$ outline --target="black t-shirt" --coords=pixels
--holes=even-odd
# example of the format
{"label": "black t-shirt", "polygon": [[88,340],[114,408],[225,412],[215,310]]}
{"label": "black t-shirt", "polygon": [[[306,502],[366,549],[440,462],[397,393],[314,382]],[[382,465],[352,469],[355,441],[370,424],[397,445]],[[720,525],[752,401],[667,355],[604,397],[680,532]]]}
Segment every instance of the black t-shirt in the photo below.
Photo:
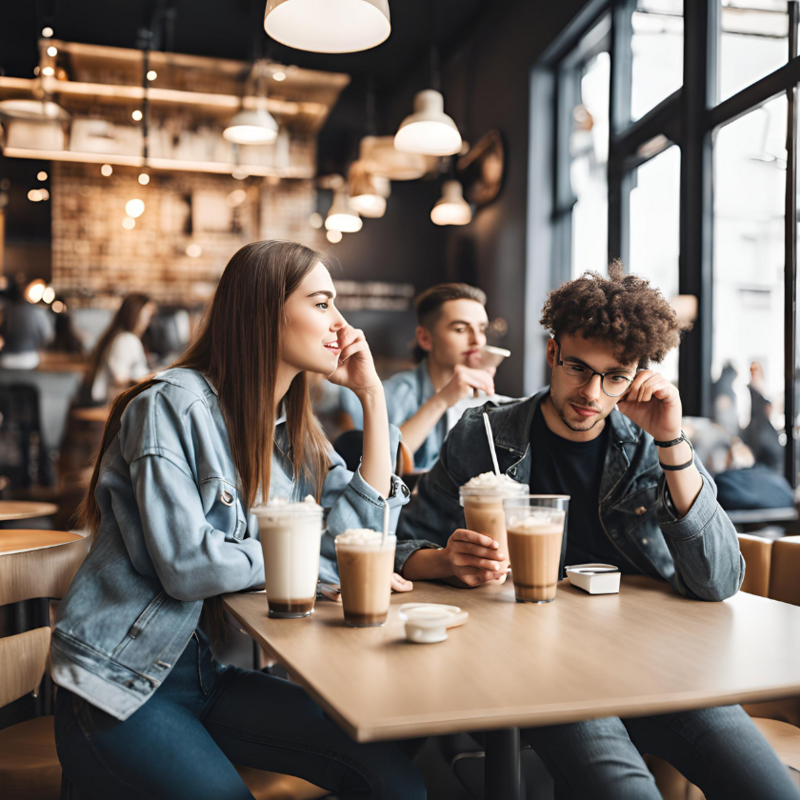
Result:
{"label": "black t-shirt", "polygon": [[531,461],[530,490],[532,494],[567,494],[571,498],[568,505],[566,566],[584,563],[610,563],[625,571],[626,561],[609,539],[601,525],[599,515],[599,494],[609,437],[609,427],[607,423],[599,436],[588,442],[576,442],[562,438],[548,429],[540,404],[535,413],[531,431]]}

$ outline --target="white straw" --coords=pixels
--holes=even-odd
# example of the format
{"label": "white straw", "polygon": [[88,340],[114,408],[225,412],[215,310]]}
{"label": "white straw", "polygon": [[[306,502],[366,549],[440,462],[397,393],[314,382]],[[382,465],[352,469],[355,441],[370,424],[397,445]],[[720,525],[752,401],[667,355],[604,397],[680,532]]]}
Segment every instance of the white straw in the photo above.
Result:
{"label": "white straw", "polygon": [[483,412],[483,417],[490,451],[495,473],[498,478],[501,477],[501,473],[493,440],[493,436],[487,412]]}
{"label": "white straw", "polygon": [[385,546],[386,544],[389,533],[389,521],[390,511],[388,502],[388,498],[384,499],[383,520],[383,531],[382,546]]}

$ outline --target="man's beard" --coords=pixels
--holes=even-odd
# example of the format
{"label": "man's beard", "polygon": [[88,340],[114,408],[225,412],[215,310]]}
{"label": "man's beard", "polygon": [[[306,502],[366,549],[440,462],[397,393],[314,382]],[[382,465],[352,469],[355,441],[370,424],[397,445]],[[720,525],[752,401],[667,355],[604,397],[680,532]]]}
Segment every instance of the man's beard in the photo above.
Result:
{"label": "man's beard", "polygon": [[[591,430],[600,422],[604,420],[607,415],[603,413],[601,409],[598,409],[599,412],[593,420],[587,420],[585,423],[576,425],[572,423],[566,418],[565,409],[571,405],[571,400],[558,401],[551,392],[550,395],[551,404],[565,426],[571,430],[577,432],[585,432]],[[576,405],[589,408],[579,401]],[[587,427],[582,426],[588,423]]]}

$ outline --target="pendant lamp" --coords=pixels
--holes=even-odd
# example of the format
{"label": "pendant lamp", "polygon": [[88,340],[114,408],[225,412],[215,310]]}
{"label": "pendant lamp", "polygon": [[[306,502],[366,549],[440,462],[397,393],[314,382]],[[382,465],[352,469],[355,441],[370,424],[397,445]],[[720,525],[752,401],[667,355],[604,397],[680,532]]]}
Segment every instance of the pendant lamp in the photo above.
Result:
{"label": "pendant lamp", "polygon": [[417,93],[414,99],[414,113],[403,120],[394,138],[394,146],[398,151],[436,156],[452,155],[459,152],[462,142],[460,134],[454,121],[444,113],[444,99],[441,93],[431,88]]}
{"label": "pendant lamp", "polygon": [[266,108],[265,83],[265,64],[258,60],[254,65],[252,70],[255,82],[256,109],[247,109],[241,108],[234,116],[223,131],[223,137],[227,140],[237,144],[252,145],[263,145],[275,142],[278,136],[278,125],[274,118],[270,115]]}
{"label": "pendant lamp", "polygon": [[386,178],[382,179],[371,174],[362,162],[358,161],[351,165],[348,176],[350,207],[364,217],[371,218],[379,218],[384,215],[386,208],[386,199],[390,192],[390,183]]}
{"label": "pendant lamp", "polygon": [[350,233],[360,231],[363,225],[363,222],[356,211],[350,207],[348,194],[346,188],[335,190],[333,202],[325,220],[325,226],[327,230],[335,230],[345,233]]}
{"label": "pendant lamp", "polygon": [[301,50],[323,53],[345,53],[363,51],[377,46],[387,39],[391,31],[389,0],[267,0],[263,27],[269,36],[284,45]]}
{"label": "pendant lamp", "polygon": [[442,195],[431,211],[431,220],[438,225],[466,225],[472,220],[472,212],[469,204],[464,200],[461,182],[454,180],[448,180],[443,185]]}

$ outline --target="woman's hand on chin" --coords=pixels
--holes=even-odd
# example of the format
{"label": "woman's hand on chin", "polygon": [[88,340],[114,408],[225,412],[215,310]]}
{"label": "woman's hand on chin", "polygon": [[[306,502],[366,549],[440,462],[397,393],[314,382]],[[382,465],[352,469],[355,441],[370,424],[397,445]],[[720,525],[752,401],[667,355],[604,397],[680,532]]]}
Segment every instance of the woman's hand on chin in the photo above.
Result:
{"label": "woman's hand on chin", "polygon": [[363,395],[382,390],[382,385],[376,371],[371,351],[362,331],[346,324],[338,333],[340,347],[339,364],[332,374],[328,376],[328,380],[333,383],[350,389],[357,395]]}

